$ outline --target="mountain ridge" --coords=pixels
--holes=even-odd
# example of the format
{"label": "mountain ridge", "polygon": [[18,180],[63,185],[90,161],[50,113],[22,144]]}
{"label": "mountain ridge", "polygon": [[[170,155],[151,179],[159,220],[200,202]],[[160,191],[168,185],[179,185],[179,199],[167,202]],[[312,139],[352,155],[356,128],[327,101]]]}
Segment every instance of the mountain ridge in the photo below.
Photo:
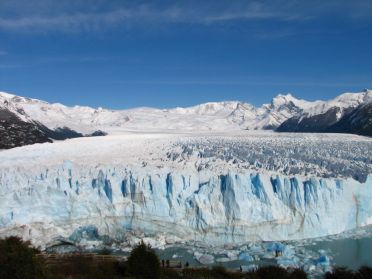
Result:
{"label": "mountain ridge", "polygon": [[[237,101],[209,102],[189,107],[179,107],[167,109],[161,109],[145,107],[121,110],[105,109],[100,107],[76,106],[71,107],[58,103],[49,103],[41,100],[0,92],[0,109],[3,113],[1,119],[3,135],[7,133],[10,146],[12,140],[22,142],[17,136],[17,132],[12,133],[12,138],[8,135],[14,124],[14,119],[17,119],[16,124],[32,130],[35,135],[41,136],[34,142],[64,139],[74,137],[111,134],[118,134],[129,131],[185,131],[189,132],[208,131],[255,130],[276,130],[280,132],[336,132],[359,133],[370,136],[369,120],[372,116],[369,109],[358,115],[364,119],[359,120],[360,124],[355,124],[352,129],[348,129],[350,119],[344,116],[371,102],[372,98],[372,90],[366,90],[356,93],[344,93],[330,100],[308,101],[296,98],[291,94],[278,94],[270,103],[257,107],[245,102]],[[343,118],[343,125],[335,125]],[[23,137],[27,136],[27,132],[23,131]],[[4,114],[12,117],[5,118]],[[364,124],[362,128],[357,127]]]}
{"label": "mountain ridge", "polygon": [[[279,132],[311,132],[346,133],[350,133],[368,136],[372,136],[372,112],[371,108],[372,98],[372,90],[365,89],[362,93],[344,93],[327,102],[318,101],[319,105],[316,107],[312,107],[301,114],[296,115],[284,121],[276,130]],[[358,118],[354,116],[358,114]]]}

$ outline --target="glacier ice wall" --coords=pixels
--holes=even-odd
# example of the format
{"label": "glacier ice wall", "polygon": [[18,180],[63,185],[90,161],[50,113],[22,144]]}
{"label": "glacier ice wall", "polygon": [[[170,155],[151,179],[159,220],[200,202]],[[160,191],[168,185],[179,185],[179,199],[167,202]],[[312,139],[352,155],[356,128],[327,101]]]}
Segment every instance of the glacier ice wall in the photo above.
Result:
{"label": "glacier ice wall", "polygon": [[126,232],[142,232],[148,235],[163,234],[176,237],[185,241],[196,240],[215,245],[230,243],[238,244],[243,242],[257,240],[282,240],[306,238],[335,234],[372,223],[372,175],[363,183],[350,179],[290,177],[273,173],[246,171],[239,173],[218,174],[206,171],[186,170],[172,170],[167,168],[116,166],[106,165],[91,167],[65,162],[64,164],[47,169],[37,168],[32,170],[16,167],[0,170],[0,234],[16,233],[41,245],[58,236],[68,237],[79,227],[92,225],[98,228],[99,233],[120,241],[125,241]]}

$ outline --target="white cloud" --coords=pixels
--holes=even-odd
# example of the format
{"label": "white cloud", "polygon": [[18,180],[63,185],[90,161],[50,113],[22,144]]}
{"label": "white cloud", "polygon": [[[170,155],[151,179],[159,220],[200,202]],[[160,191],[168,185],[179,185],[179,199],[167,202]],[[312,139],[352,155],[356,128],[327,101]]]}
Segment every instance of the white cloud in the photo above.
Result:
{"label": "white cloud", "polygon": [[166,5],[150,1],[146,4],[141,3],[121,1],[95,0],[86,1],[74,0],[57,1],[53,0],[0,0],[0,30],[33,32],[38,31],[58,31],[69,32],[92,31],[115,27],[133,27],[141,25],[151,26],[151,24],[162,23],[170,24],[175,23],[200,24],[214,24],[237,21],[256,21],[260,22],[271,21],[303,21],[333,14],[345,15],[350,18],[364,18],[372,12],[372,1],[362,0],[355,4],[345,0],[332,1],[334,0],[324,1],[317,0],[311,1],[285,0],[240,1],[242,0],[228,1],[183,1],[176,4]]}
{"label": "white cloud", "polygon": [[24,11],[20,15],[10,16],[6,16],[0,12],[0,29],[7,30],[27,30],[25,31],[50,30],[65,31],[69,32],[97,30],[103,28],[119,26],[131,26],[144,23],[178,23],[201,24],[208,24],[220,22],[239,20],[266,20],[270,19],[283,20],[288,20],[295,19],[293,15],[285,13],[281,11],[274,11],[263,5],[253,2],[249,4],[241,6],[232,5],[225,8],[211,9],[214,5],[192,6],[177,6],[177,5],[162,7],[144,4],[132,7],[108,10],[103,10],[91,9],[88,11],[71,11],[67,12],[63,11],[57,14],[53,11],[49,10],[37,13],[33,9],[31,14]]}

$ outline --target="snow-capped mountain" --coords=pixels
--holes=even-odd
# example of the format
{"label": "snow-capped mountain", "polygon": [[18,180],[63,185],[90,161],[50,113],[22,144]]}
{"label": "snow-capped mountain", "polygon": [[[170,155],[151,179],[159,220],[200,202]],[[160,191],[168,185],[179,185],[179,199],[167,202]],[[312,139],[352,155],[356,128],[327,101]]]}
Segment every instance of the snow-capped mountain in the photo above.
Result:
{"label": "snow-capped mountain", "polygon": [[370,103],[365,103],[357,107],[357,108],[346,114],[336,123],[331,126],[327,129],[330,132],[342,132],[358,134],[372,136],[372,102],[368,102]]}
{"label": "snow-capped mountain", "polygon": [[372,136],[372,116],[371,107],[372,91],[367,89],[360,93],[345,93],[332,100],[326,102],[322,101],[317,101],[314,105],[310,106],[302,112],[287,119],[277,128],[277,131],[284,132],[327,132],[350,133],[354,133],[363,135]]}
{"label": "snow-capped mountain", "polygon": [[[279,131],[324,131],[326,130],[306,129],[297,124],[310,118],[314,127],[328,127],[334,124],[353,109],[368,102],[372,91],[366,90],[360,93],[345,93],[329,101],[317,101],[311,102],[298,99],[289,94],[276,96],[270,104],[265,104],[257,108],[247,103],[236,101],[207,103],[187,108],[161,109],[149,108],[140,108],[125,110],[112,110],[79,106],[69,107],[57,103],[51,104],[40,100],[22,97],[6,93],[0,93],[0,120],[2,124],[0,131],[3,139],[7,138],[9,143],[3,144],[1,148],[8,148],[34,142],[46,142],[50,139],[61,139],[85,136],[111,134],[119,134],[129,131],[178,131],[189,132],[252,130],[275,129],[279,127]],[[24,141],[17,138],[18,131],[11,120],[17,119],[17,125],[27,126],[32,132],[24,132],[22,138],[34,138],[34,140]],[[341,128],[328,131],[345,132]],[[12,115],[11,119],[4,115]]]}

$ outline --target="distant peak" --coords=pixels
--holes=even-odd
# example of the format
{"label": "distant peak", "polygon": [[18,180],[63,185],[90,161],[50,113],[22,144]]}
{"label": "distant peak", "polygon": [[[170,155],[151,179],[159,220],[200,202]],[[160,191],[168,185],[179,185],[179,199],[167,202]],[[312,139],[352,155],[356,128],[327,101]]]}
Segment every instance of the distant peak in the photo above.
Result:
{"label": "distant peak", "polygon": [[291,102],[297,101],[299,100],[292,95],[293,94],[288,93],[286,94],[279,94],[271,100],[273,101],[271,102],[274,107],[278,107],[283,105],[288,104]]}
{"label": "distant peak", "polygon": [[24,97],[17,95],[5,92],[0,92],[0,97],[1,99],[5,99],[10,102],[13,103],[31,103],[46,104],[50,104],[47,102],[42,100],[26,97]]}
{"label": "distant peak", "polygon": [[0,96],[4,98],[10,99],[16,97],[16,95],[4,92],[0,92]]}
{"label": "distant peak", "polygon": [[282,97],[287,98],[293,98],[293,95],[291,93],[287,93],[285,94],[280,93],[275,97],[278,98],[284,98]]}
{"label": "distant peak", "polygon": [[365,92],[363,99],[363,102],[368,103],[372,102],[372,90],[365,89],[364,93]]}
{"label": "distant peak", "polygon": [[344,93],[340,95],[329,101],[327,102],[332,102],[350,104],[350,105],[355,104],[353,105],[358,104],[362,102],[365,95],[368,94],[368,91],[364,91],[363,93]]}

